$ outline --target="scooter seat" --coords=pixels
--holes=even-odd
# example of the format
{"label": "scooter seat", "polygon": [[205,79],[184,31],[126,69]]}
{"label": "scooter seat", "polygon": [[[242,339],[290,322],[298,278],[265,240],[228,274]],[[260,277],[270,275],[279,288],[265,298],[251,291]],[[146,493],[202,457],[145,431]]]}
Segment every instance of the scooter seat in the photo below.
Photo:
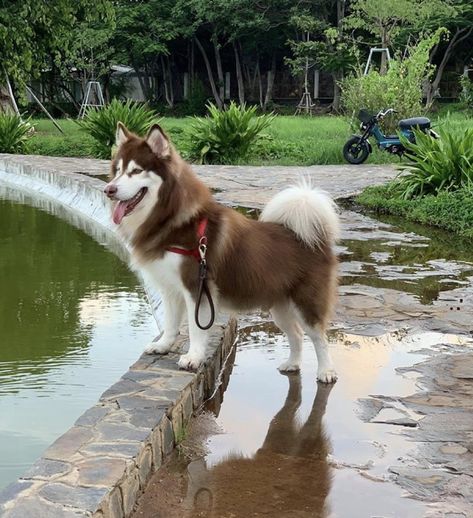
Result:
{"label": "scooter seat", "polygon": [[402,129],[406,129],[417,128],[422,130],[430,128],[431,122],[429,118],[423,117],[417,117],[413,118],[405,119],[399,121],[399,127]]}

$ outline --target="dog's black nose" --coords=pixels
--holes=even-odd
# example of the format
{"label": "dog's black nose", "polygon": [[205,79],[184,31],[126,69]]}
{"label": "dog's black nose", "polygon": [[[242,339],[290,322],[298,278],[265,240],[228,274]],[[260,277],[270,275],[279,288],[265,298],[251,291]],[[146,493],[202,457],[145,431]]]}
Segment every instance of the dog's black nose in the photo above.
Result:
{"label": "dog's black nose", "polygon": [[115,184],[111,183],[105,187],[104,192],[107,196],[111,198],[112,197],[117,193],[117,187]]}

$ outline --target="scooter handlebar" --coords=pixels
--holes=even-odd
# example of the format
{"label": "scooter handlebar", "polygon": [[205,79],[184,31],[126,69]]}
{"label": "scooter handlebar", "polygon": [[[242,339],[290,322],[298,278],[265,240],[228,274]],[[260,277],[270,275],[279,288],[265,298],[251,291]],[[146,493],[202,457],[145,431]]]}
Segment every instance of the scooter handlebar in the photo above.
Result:
{"label": "scooter handlebar", "polygon": [[385,110],[386,111],[381,110],[378,112],[377,117],[381,119],[392,113],[398,113],[397,111],[392,108],[389,108]]}

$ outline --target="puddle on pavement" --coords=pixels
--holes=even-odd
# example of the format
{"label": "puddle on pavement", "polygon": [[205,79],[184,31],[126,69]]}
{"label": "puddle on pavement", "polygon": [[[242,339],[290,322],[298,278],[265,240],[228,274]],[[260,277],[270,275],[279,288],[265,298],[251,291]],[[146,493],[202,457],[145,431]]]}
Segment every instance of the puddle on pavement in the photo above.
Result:
{"label": "puddle on pavement", "polygon": [[[437,300],[441,293],[461,287],[473,287],[473,252],[471,240],[462,240],[443,230],[406,222],[394,216],[381,216],[376,219],[351,210],[341,209],[342,234],[338,249],[340,264],[341,285],[359,284],[379,288],[388,288],[413,294],[421,304],[430,304]],[[233,208],[250,218],[259,218],[260,210],[237,206]],[[353,203],[345,201],[344,205],[349,208]]]}
{"label": "puddle on pavement", "polygon": [[[424,515],[426,504],[403,496],[403,490],[389,480],[389,465],[402,465],[414,446],[402,433],[402,427],[379,422],[407,418],[414,422],[421,417],[395,406],[369,416],[359,400],[376,393],[396,398],[416,392],[417,376],[397,374],[395,369],[423,361],[427,350],[438,344],[459,343],[458,337],[427,332],[410,336],[401,332],[375,337],[365,337],[334,331],[330,335],[332,353],[340,375],[334,387],[315,383],[317,357],[310,342],[304,342],[304,363],[300,374],[282,375],[276,368],[289,354],[286,340],[273,325],[255,316],[251,325],[241,330],[235,362],[221,403],[217,394],[206,408],[219,417],[209,426],[209,415],[196,420],[188,436],[161,477],[160,499],[152,504],[155,514],[139,513],[135,516],[178,517],[239,517],[260,516],[283,517],[418,517]],[[182,483],[170,485],[175,501],[169,507],[169,495],[162,494],[166,487],[165,478],[174,478],[179,474]],[[147,509],[145,500],[141,509]]]}
{"label": "puddle on pavement", "polygon": [[471,240],[461,240],[442,230],[406,223],[394,217],[384,217],[380,221],[352,211],[343,211],[341,216],[342,222],[342,238],[339,249],[341,284],[359,284],[379,288],[389,288],[413,294],[421,304],[430,304],[437,300],[441,293],[461,287],[473,288],[473,254]]}

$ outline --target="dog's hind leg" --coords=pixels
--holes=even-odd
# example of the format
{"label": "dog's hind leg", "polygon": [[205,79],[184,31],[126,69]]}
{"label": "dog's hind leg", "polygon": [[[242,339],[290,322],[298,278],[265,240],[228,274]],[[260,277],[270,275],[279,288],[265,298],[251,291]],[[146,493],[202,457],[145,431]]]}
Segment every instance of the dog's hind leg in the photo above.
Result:
{"label": "dog's hind leg", "polygon": [[323,287],[309,278],[293,294],[293,300],[297,309],[298,320],[303,330],[310,338],[313,343],[316,353],[318,362],[317,379],[323,383],[332,383],[336,381],[337,375],[332,363],[326,338],[325,332],[334,302],[335,298],[335,278],[328,279]]}
{"label": "dog's hind leg", "polygon": [[322,329],[321,325],[317,324],[313,326],[306,324],[303,318],[301,324],[313,343],[316,353],[318,362],[317,375],[317,380],[323,383],[334,383],[337,379],[337,374],[334,368],[329,351],[325,333]]}
{"label": "dog's hind leg", "polygon": [[295,309],[291,303],[287,302],[283,303],[280,303],[272,307],[271,311],[275,324],[287,335],[290,347],[290,354],[289,359],[281,364],[278,368],[281,372],[299,371],[300,367],[302,350],[302,345],[304,333],[297,320]]}
{"label": "dog's hind leg", "polygon": [[[204,330],[199,328],[195,321],[195,299],[189,291],[185,290],[184,295],[188,317],[190,346],[188,352],[180,357],[178,364],[181,369],[191,370],[195,370],[206,360],[208,352],[208,343],[211,330]],[[207,300],[203,300],[199,312],[200,321],[204,324],[210,321],[210,309]],[[217,313],[217,295],[212,291],[213,302],[214,300],[216,315]]]}
{"label": "dog's hind leg", "polygon": [[185,301],[181,291],[177,290],[165,290],[161,289],[161,295],[164,312],[164,327],[162,335],[157,342],[152,342],[145,348],[145,353],[150,354],[164,354],[169,352],[176,339],[179,334],[179,329],[183,320],[185,312]]}

